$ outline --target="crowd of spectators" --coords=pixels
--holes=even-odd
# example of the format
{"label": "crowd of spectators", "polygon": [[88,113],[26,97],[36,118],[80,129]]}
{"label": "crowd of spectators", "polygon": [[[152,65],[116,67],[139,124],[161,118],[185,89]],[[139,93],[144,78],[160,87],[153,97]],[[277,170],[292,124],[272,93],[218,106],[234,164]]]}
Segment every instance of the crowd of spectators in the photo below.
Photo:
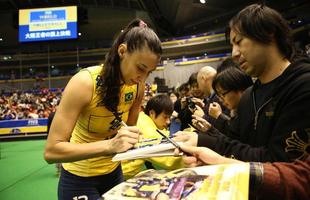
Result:
{"label": "crowd of spectators", "polygon": [[60,100],[62,91],[61,89],[52,90],[46,89],[40,89],[42,90],[23,91],[25,92],[17,91],[9,93],[0,93],[0,120],[13,120],[26,119],[33,118],[31,119],[43,118],[47,118],[52,111],[53,113]]}

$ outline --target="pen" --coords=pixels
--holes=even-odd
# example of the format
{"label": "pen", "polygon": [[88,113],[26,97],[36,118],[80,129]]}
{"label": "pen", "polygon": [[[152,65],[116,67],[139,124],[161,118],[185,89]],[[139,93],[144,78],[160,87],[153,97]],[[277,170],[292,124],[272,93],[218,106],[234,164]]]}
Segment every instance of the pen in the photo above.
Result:
{"label": "pen", "polygon": [[151,138],[149,139],[144,139],[141,141],[142,143],[146,142],[150,142],[155,141],[160,139],[156,138]]}
{"label": "pen", "polygon": [[188,125],[192,132],[193,131],[197,129],[190,124],[188,124]]}
{"label": "pen", "polygon": [[159,134],[165,138],[177,148],[180,149],[180,145],[175,142],[167,136],[157,129],[156,130]]}
{"label": "pen", "polygon": [[126,123],[123,121],[120,122],[121,124],[122,125],[125,127],[128,127]]}
{"label": "pen", "polygon": [[165,138],[171,143],[178,149],[179,149],[180,152],[184,152],[182,153],[188,156],[192,156],[192,155],[182,150],[179,144],[174,141],[167,136],[157,129],[156,130],[159,134]]}

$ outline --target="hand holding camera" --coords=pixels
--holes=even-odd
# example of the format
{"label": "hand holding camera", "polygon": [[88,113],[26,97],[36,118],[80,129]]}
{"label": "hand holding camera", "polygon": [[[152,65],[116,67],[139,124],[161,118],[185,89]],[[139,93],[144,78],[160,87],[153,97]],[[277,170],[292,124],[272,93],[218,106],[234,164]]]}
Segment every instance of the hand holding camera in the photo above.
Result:
{"label": "hand holding camera", "polygon": [[186,102],[189,109],[193,112],[195,111],[196,107],[195,103],[193,102],[191,97],[186,97]]}

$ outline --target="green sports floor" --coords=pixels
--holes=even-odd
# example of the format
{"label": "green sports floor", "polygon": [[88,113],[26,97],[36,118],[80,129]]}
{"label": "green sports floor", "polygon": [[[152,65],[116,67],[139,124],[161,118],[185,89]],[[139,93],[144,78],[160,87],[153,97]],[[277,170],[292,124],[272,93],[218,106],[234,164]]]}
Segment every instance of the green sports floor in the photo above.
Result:
{"label": "green sports floor", "polygon": [[45,140],[26,140],[28,141],[0,142],[1,153],[0,162],[0,200],[57,200],[57,191],[58,177],[56,174],[56,169],[54,164],[48,165],[43,158],[43,153],[45,142]]}

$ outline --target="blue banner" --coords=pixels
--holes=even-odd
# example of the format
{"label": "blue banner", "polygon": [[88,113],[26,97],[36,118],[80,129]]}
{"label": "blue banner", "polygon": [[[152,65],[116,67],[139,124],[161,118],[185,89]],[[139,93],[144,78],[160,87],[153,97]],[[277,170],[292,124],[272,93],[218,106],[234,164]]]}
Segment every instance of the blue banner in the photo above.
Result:
{"label": "blue banner", "polygon": [[65,7],[51,7],[47,8],[25,9],[19,9],[19,42],[25,42],[41,41],[52,40],[75,39],[78,37],[77,33],[77,6],[67,6]]}
{"label": "blue banner", "polygon": [[55,40],[72,39],[77,38],[77,23],[75,22],[68,22],[67,24],[67,28],[62,30],[52,30],[40,31],[36,31],[30,32],[29,29],[29,25],[23,25],[19,27],[19,41],[24,42],[38,41]]}
{"label": "blue banner", "polygon": [[16,120],[6,120],[0,121],[0,128],[7,128],[24,127],[41,126],[47,126],[47,119],[43,118],[44,119],[34,119]]}

